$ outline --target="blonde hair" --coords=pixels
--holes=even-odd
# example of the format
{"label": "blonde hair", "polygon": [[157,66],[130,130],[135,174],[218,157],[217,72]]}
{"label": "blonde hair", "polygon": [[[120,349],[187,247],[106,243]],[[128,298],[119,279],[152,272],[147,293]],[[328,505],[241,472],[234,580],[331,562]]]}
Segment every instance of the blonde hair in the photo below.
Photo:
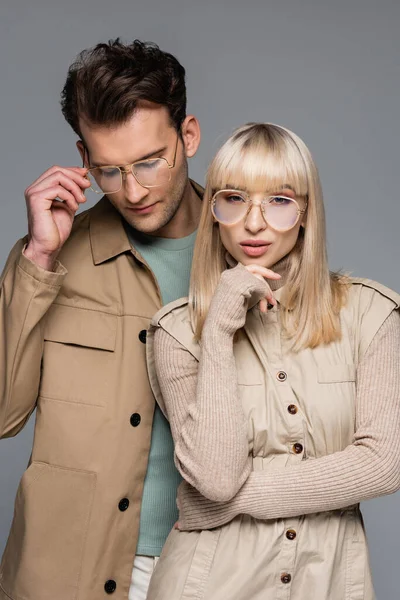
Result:
{"label": "blonde hair", "polygon": [[222,244],[218,227],[213,218],[210,207],[210,200],[216,190],[230,187],[242,189],[274,191],[286,184],[290,185],[297,196],[304,196],[307,200],[306,225],[301,229],[295,246],[288,256],[289,266],[282,307],[282,324],[285,332],[292,341],[292,349],[311,348],[340,339],[341,333],[339,313],[346,300],[347,278],[338,273],[330,273],[327,260],[325,217],[322,193],[318,172],[309,150],[301,139],[288,129],[269,123],[250,123],[237,129],[218,151],[209,168],[201,217],[195,246],[189,293],[189,308],[196,339],[200,339],[202,330],[211,302],[222,272],[227,268],[226,251]]}

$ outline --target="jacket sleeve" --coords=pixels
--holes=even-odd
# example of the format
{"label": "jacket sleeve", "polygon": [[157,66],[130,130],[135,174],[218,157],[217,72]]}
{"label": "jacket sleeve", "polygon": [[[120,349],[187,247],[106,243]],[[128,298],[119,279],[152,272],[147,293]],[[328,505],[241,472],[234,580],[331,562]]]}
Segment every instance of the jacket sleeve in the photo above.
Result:
{"label": "jacket sleeve", "polygon": [[369,499],[397,491],[400,487],[400,318],[399,311],[394,311],[385,321],[371,343],[358,368],[357,377],[356,428],[352,444],[340,452],[292,465],[281,471],[253,471],[236,496],[228,503],[213,503],[201,497],[197,490],[183,484],[179,490],[180,523],[182,529],[207,529],[219,526],[231,520],[239,514],[247,514],[258,519],[286,518],[344,508]]}
{"label": "jacket sleeve", "polygon": [[22,429],[35,407],[40,383],[41,365],[43,350],[43,318],[58,293],[67,271],[58,262],[54,272],[47,272],[30,261],[23,253],[26,239],[21,239],[12,249],[0,279],[0,438],[14,436]]}

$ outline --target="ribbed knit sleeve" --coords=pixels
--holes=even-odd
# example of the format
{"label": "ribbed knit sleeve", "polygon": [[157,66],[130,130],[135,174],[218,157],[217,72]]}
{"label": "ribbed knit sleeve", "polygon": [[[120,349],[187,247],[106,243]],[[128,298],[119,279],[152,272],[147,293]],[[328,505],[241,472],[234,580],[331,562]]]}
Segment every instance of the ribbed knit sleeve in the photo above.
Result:
{"label": "ribbed knit sleeve", "polygon": [[259,519],[286,518],[306,514],[343,508],[381,495],[393,493],[400,488],[400,316],[397,310],[389,316],[375,336],[357,369],[356,427],[353,443],[342,451],[323,457],[304,461],[287,467],[282,471],[253,471],[234,499],[223,504],[208,501],[195,489],[183,483],[179,490],[180,528],[186,530],[214,528],[230,521],[238,514],[247,514]]}
{"label": "ribbed knit sleeve", "polygon": [[210,307],[202,335],[201,354],[199,363],[171,336],[161,328],[156,331],[154,337],[154,355],[157,375],[167,412],[175,445],[175,463],[184,478],[205,497],[217,501],[227,501],[234,497],[249,475],[251,468],[247,435],[247,424],[239,398],[235,362],[233,351],[233,337],[236,331],[244,325],[249,304],[254,304],[266,294],[267,286],[242,266],[238,266],[223,273]]}

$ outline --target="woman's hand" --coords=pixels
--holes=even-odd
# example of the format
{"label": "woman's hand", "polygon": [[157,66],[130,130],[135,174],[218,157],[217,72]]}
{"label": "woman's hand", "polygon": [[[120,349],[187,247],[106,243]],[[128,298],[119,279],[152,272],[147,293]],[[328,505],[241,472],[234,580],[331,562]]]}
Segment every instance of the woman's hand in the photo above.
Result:
{"label": "woman's hand", "polygon": [[256,277],[261,280],[265,282],[267,286],[265,297],[259,301],[259,308],[261,312],[266,313],[268,310],[268,305],[276,306],[277,302],[269,285],[266,280],[270,279],[277,280],[281,278],[281,276],[270,269],[257,265],[248,265],[244,267]]}
{"label": "woman's hand", "polygon": [[273,305],[277,303],[266,279],[279,280],[281,276],[271,270],[255,265],[250,265],[246,267],[239,262],[234,268],[226,269],[222,274],[210,306],[202,334],[203,342],[205,338],[220,338],[224,335],[232,336],[245,325],[248,310],[258,305],[263,312],[267,311],[268,302]]}

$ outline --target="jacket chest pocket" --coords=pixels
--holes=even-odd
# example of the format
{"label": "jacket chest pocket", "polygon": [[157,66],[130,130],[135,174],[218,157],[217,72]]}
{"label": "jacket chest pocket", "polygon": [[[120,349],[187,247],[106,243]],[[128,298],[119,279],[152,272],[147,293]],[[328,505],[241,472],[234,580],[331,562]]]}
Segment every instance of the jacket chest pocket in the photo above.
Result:
{"label": "jacket chest pocket", "polygon": [[318,367],[317,374],[318,383],[326,384],[331,383],[355,383],[356,379],[356,366],[353,364],[346,364],[341,364],[331,365]]}
{"label": "jacket chest pocket", "polygon": [[39,395],[44,398],[97,406],[105,406],[115,390],[115,380],[114,371],[117,328],[117,316],[99,312],[58,305],[53,305],[48,313],[44,327],[44,347],[41,383]]}
{"label": "jacket chest pocket", "polygon": [[[317,367],[316,377],[310,380],[310,387],[307,387],[307,414],[315,432],[319,431],[324,436],[318,436],[324,453],[330,453],[344,449],[352,440],[355,428],[356,384],[356,366],[352,364],[341,363],[329,365],[321,365]],[[316,451],[317,457],[320,452]]]}

